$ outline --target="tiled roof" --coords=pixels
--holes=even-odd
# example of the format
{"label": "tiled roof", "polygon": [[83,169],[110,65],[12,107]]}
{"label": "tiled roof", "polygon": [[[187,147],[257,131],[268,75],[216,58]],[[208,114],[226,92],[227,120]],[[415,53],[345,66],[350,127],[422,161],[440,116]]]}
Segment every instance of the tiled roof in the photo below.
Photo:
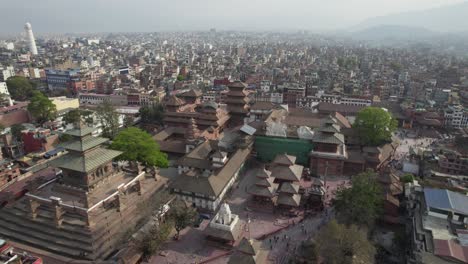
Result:
{"label": "tiled roof", "polygon": [[277,184],[274,185],[276,186],[268,187],[263,187],[255,185],[251,186],[248,190],[248,193],[254,195],[271,198],[275,196],[276,188],[277,188]]}
{"label": "tiled roof", "polygon": [[338,144],[344,144],[344,135],[340,133],[328,134],[319,132],[315,134],[312,140],[313,142],[324,143],[340,145]]}
{"label": "tiled roof", "polygon": [[334,117],[340,124],[343,128],[351,128],[351,125],[348,119],[338,112],[337,111],[334,115]]}
{"label": "tiled roof", "polygon": [[330,133],[338,133],[340,132],[340,128],[339,125],[335,124],[331,125],[329,125],[323,126],[317,129],[317,131],[321,132]]}
{"label": "tiled roof", "polygon": [[244,237],[239,244],[237,248],[237,250],[243,253],[251,255],[256,255],[260,249],[261,243],[260,241],[253,239],[248,239]]}
{"label": "tiled roof", "polygon": [[190,90],[179,95],[179,96],[184,97],[198,97],[202,96],[202,92],[200,90],[196,89],[190,89]]}
{"label": "tiled roof", "polygon": [[275,185],[274,182],[274,178],[272,177],[268,177],[270,178],[260,178],[256,181],[255,185],[260,186],[266,187],[270,187]]}
{"label": "tiled roof", "polygon": [[[251,150],[247,148],[248,149],[239,149],[230,157],[225,166],[216,173],[206,177],[198,174],[200,172],[194,172],[194,176],[185,175],[181,175],[176,178],[170,188],[179,189],[188,192],[192,192],[216,197],[220,194],[227,184],[245,161],[250,153]],[[211,161],[210,164],[211,167]]]}
{"label": "tiled roof", "polygon": [[277,179],[289,181],[300,181],[302,175],[303,167],[304,166],[298,165],[285,166],[277,165],[279,166],[275,166],[271,169],[272,173],[272,177],[276,178]]}
{"label": "tiled roof", "polygon": [[247,85],[244,83],[240,81],[236,81],[231,83],[227,86],[230,88],[247,88]]}
{"label": "tiled roof", "polygon": [[284,193],[280,193],[277,200],[277,204],[282,205],[292,206],[296,207],[300,205],[301,196],[298,194],[291,195],[289,194]]}
{"label": "tiled roof", "polygon": [[329,113],[327,114],[338,112],[346,115],[347,114],[356,114],[362,109],[366,107],[364,106],[359,106],[349,105],[339,104],[327,103],[323,102],[318,104],[318,111],[322,113]]}
{"label": "tiled roof", "polygon": [[172,106],[178,106],[186,104],[184,100],[179,98],[174,95],[172,95],[165,101],[165,105]]}
{"label": "tiled roof", "polygon": [[280,154],[276,156],[273,162],[274,163],[276,164],[289,166],[290,165],[294,165],[296,160],[296,157],[291,155],[284,154]]}
{"label": "tiled roof", "polygon": [[280,194],[281,193],[298,194],[299,192],[299,185],[297,184],[292,183],[288,182],[283,182],[279,190]]}
{"label": "tiled roof", "polygon": [[240,264],[238,263],[247,264],[257,264],[255,256],[250,255],[241,253],[236,251],[236,252],[231,255],[228,261],[228,264]]}
{"label": "tiled roof", "polygon": [[261,178],[267,178],[271,176],[271,172],[267,170],[264,168],[260,169],[259,169],[256,175],[256,177]]}

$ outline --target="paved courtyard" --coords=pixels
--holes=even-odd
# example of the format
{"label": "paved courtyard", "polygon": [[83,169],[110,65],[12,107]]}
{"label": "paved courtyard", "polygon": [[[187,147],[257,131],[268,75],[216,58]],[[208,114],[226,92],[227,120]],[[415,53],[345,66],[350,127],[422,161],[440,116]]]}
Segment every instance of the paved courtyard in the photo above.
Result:
{"label": "paved courtyard", "polygon": [[[294,253],[293,249],[298,246],[300,242],[314,234],[323,223],[333,214],[331,208],[327,205],[325,211],[306,218],[301,214],[295,217],[288,217],[284,216],[279,213],[267,212],[259,212],[250,207],[250,195],[246,193],[247,187],[252,185],[256,180],[255,176],[260,165],[255,168],[248,169],[235,186],[226,201],[230,206],[233,213],[237,214],[245,225],[243,229],[243,236],[251,238],[261,239],[263,248],[269,251],[268,258],[270,263],[286,263],[287,259]],[[149,263],[212,263],[216,264],[227,263],[229,255],[229,250],[217,248],[215,244],[206,241],[203,232],[209,221],[205,220],[199,228],[187,228],[181,232],[181,236],[179,241],[171,241],[167,243],[164,250],[165,256],[158,255],[151,258]],[[327,204],[333,199],[336,189],[343,184],[348,184],[347,178],[331,178],[327,180]],[[274,237],[280,237],[275,243]]]}
{"label": "paved courtyard", "polygon": [[425,148],[429,147],[429,146],[438,139],[431,137],[427,137],[421,136],[421,131],[405,130],[398,130],[395,137],[401,142],[397,149],[395,153],[395,160],[401,160],[405,158],[408,154],[410,148],[416,149],[418,147]]}

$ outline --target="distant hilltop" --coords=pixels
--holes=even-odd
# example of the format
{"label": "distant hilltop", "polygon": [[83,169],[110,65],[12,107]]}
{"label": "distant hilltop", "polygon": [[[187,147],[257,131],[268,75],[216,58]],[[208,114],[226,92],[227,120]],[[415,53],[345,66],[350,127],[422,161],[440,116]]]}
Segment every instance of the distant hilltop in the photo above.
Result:
{"label": "distant hilltop", "polygon": [[351,31],[359,31],[370,28],[384,25],[387,26],[400,26],[413,28],[420,28],[438,32],[449,32],[453,33],[458,32],[468,32],[468,1],[458,4],[436,8],[423,11],[415,11],[395,14],[371,18],[364,21],[351,29]]}

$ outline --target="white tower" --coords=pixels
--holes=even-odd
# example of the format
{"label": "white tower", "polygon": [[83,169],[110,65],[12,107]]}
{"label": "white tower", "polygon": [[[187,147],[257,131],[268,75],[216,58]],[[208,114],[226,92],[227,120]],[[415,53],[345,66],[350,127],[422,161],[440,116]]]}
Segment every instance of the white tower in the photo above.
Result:
{"label": "white tower", "polygon": [[37,55],[38,53],[36,45],[35,40],[32,29],[30,22],[26,23],[24,27],[26,34],[29,50],[33,55]]}

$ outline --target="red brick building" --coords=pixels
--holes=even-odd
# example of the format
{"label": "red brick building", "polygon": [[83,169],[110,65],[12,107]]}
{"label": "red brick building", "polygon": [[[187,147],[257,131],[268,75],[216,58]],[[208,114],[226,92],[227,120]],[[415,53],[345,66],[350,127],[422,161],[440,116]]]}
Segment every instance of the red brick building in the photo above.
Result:
{"label": "red brick building", "polygon": [[45,152],[53,149],[53,145],[57,144],[59,140],[58,135],[51,133],[50,129],[37,128],[33,130],[26,130],[22,131],[22,139],[24,146],[24,150],[26,154],[34,152]]}
{"label": "red brick building", "polygon": [[0,108],[0,122],[4,127],[8,127],[17,124],[27,123],[31,121],[31,119],[29,113],[27,109],[28,102],[20,102],[12,106],[4,107]]}

